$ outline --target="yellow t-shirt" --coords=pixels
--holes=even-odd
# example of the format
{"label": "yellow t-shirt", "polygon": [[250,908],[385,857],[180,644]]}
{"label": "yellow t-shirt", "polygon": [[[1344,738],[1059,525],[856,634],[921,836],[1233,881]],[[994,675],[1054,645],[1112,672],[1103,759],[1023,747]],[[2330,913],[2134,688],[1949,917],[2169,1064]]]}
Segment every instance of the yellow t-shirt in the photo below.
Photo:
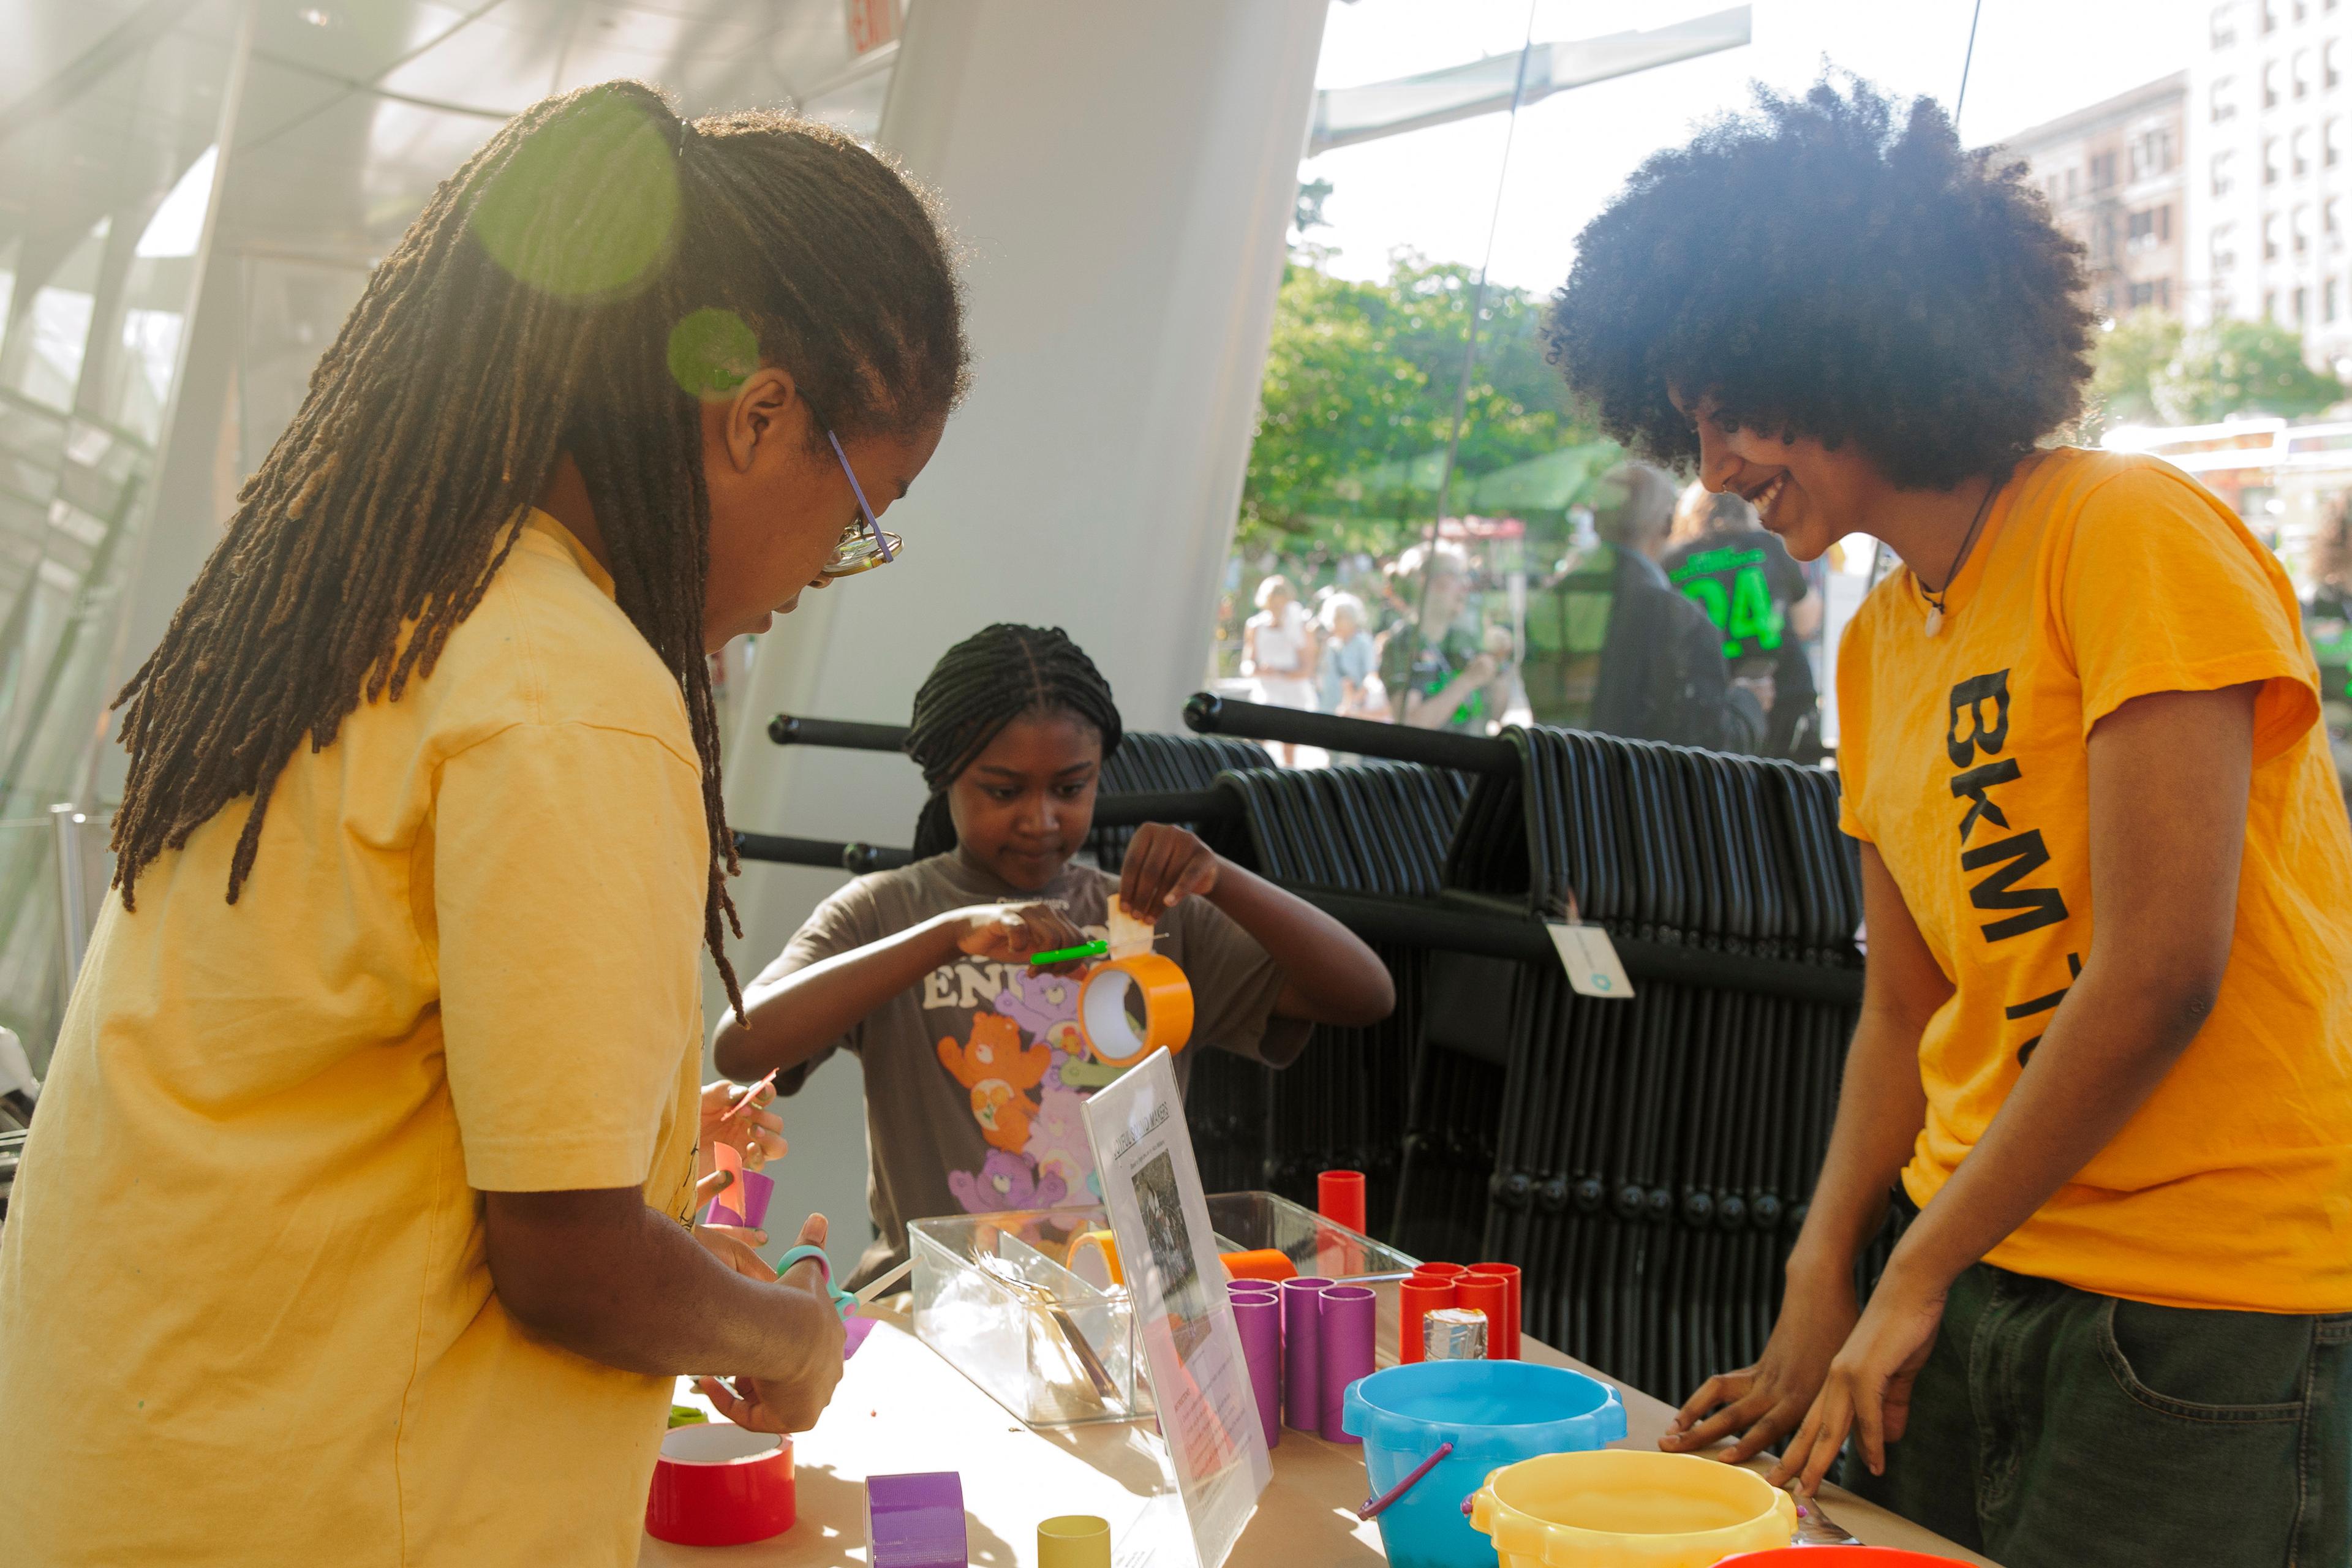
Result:
{"label": "yellow t-shirt", "polygon": [[1846,632],[1838,660],[1845,830],[1875,845],[1955,994],[1932,1018],[1920,1045],[1928,1117],[1904,1179],[1915,1202],[1931,1199],[1990,1125],[2092,945],[2086,739],[2098,720],[2136,696],[2259,682],[2252,788],[2233,947],[2214,1011],[2164,1080],[2116,1137],[1987,1258],[1994,1265],[2089,1290],[2165,1305],[2313,1313],[2352,1310],[2352,836],[2317,715],[2317,677],[2288,580],[2268,551],[2213,496],[2156,459],[2064,448],[2027,459],[1990,510],[1982,538],[1947,595],[1950,615],[1937,637],[1923,636],[1926,604],[1907,571],[1878,585]]}
{"label": "yellow t-shirt", "polygon": [[480,1192],[644,1187],[649,1203],[683,1220],[689,1215],[700,1031],[698,951],[708,855],[698,769],[678,686],[610,597],[611,580],[553,520],[533,512],[510,557],[429,679],[353,713],[324,752],[299,750],[278,782],[241,900],[225,903],[227,867],[250,802],[228,807],[139,879],[134,914],[110,899],[69,1008],[0,1245],[0,1557],[29,1564],[634,1564],[669,1381],[604,1367],[531,1338],[500,1310],[485,1261]]}

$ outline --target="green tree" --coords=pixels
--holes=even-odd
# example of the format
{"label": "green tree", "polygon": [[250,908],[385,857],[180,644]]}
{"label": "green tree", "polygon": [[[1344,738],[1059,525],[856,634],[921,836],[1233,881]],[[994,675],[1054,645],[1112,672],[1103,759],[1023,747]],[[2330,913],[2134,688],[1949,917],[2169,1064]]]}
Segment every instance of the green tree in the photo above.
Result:
{"label": "green tree", "polygon": [[2116,321],[2101,333],[2095,349],[2095,373],[2089,386],[2085,423],[2095,431],[2116,425],[2155,423],[2160,417],[2150,384],[2180,350],[2184,330],[2178,318],[2153,310],[2140,310]]}
{"label": "green tree", "polygon": [[[1475,268],[1399,255],[1386,282],[1361,283],[1333,278],[1311,256],[1290,264],[1279,293],[1243,503],[1240,547],[1303,558],[1341,551],[1391,552],[1423,534],[1434,512],[1475,282]],[[1545,360],[1539,331],[1541,301],[1525,291],[1491,286],[1486,292],[1454,490],[1456,510],[1478,477],[1593,438],[1566,410],[1560,376]]]}
{"label": "green tree", "polygon": [[2299,336],[2273,321],[2227,320],[2186,333],[2177,353],[2149,381],[2154,408],[2169,423],[2183,425],[2213,423],[2237,413],[2257,413],[2290,418],[2323,410],[2345,397],[2347,389],[2336,375],[2312,370],[2305,362]]}

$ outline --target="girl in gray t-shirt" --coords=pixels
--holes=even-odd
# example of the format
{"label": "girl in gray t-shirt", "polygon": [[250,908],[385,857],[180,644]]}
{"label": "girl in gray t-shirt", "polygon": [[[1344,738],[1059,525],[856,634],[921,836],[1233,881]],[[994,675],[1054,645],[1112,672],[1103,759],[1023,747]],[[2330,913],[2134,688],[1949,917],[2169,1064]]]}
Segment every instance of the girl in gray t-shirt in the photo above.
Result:
{"label": "girl in gray t-shirt", "polygon": [[778,1089],[791,1094],[834,1049],[856,1051],[865,1068],[875,1242],[854,1278],[863,1280],[905,1255],[907,1221],[932,1215],[1094,1204],[1100,1194],[1078,1106],[1118,1072],[1087,1051],[1075,1022],[1081,966],[1031,969],[1028,957],[1107,934],[1111,897],[1139,917],[1157,912],[1156,950],[1184,969],[1196,1003],[1192,1039],[1175,1059],[1180,1077],[1197,1050],[1227,1049],[1279,1068],[1297,1058],[1312,1024],[1369,1025],[1393,1006],[1391,978],[1373,952],[1331,917],[1216,855],[1189,831],[1154,823],[1138,829],[1118,878],[1071,860],[1089,832],[1099,766],[1118,743],[1121,725],[1108,688],[1086,655],[1059,630],[997,625],[950,648],[919,691],[906,745],[932,791],[917,826],[915,864],[855,880],[824,902],[745,993],[749,1026],[724,1020],[715,1042],[720,1070],[743,1082],[781,1068]]}

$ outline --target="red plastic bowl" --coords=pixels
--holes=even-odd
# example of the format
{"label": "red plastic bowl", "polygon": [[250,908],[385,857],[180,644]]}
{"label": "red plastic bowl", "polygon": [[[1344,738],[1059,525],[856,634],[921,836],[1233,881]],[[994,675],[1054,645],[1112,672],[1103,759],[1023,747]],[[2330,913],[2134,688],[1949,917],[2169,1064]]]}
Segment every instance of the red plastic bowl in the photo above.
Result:
{"label": "red plastic bowl", "polygon": [[1859,1545],[1789,1547],[1740,1554],[1722,1560],[1717,1568],[1948,1568],[1959,1560],[1892,1548]]}
{"label": "red plastic bowl", "polygon": [[787,1437],[753,1432],[725,1423],[699,1423],[669,1429],[656,1464],[646,1510],[646,1531],[658,1540],[681,1545],[717,1546],[740,1544],[768,1539],[791,1528],[796,1518],[796,1489],[793,1447]]}

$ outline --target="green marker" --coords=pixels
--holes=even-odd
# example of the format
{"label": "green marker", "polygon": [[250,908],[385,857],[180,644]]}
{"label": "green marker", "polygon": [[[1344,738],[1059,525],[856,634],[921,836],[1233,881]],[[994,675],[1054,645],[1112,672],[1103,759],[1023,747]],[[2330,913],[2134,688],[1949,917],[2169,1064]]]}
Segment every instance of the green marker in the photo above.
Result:
{"label": "green marker", "polygon": [[1070,947],[1034,954],[1027,961],[1032,967],[1042,967],[1070,961],[1108,955],[1108,942],[1098,939]]}

